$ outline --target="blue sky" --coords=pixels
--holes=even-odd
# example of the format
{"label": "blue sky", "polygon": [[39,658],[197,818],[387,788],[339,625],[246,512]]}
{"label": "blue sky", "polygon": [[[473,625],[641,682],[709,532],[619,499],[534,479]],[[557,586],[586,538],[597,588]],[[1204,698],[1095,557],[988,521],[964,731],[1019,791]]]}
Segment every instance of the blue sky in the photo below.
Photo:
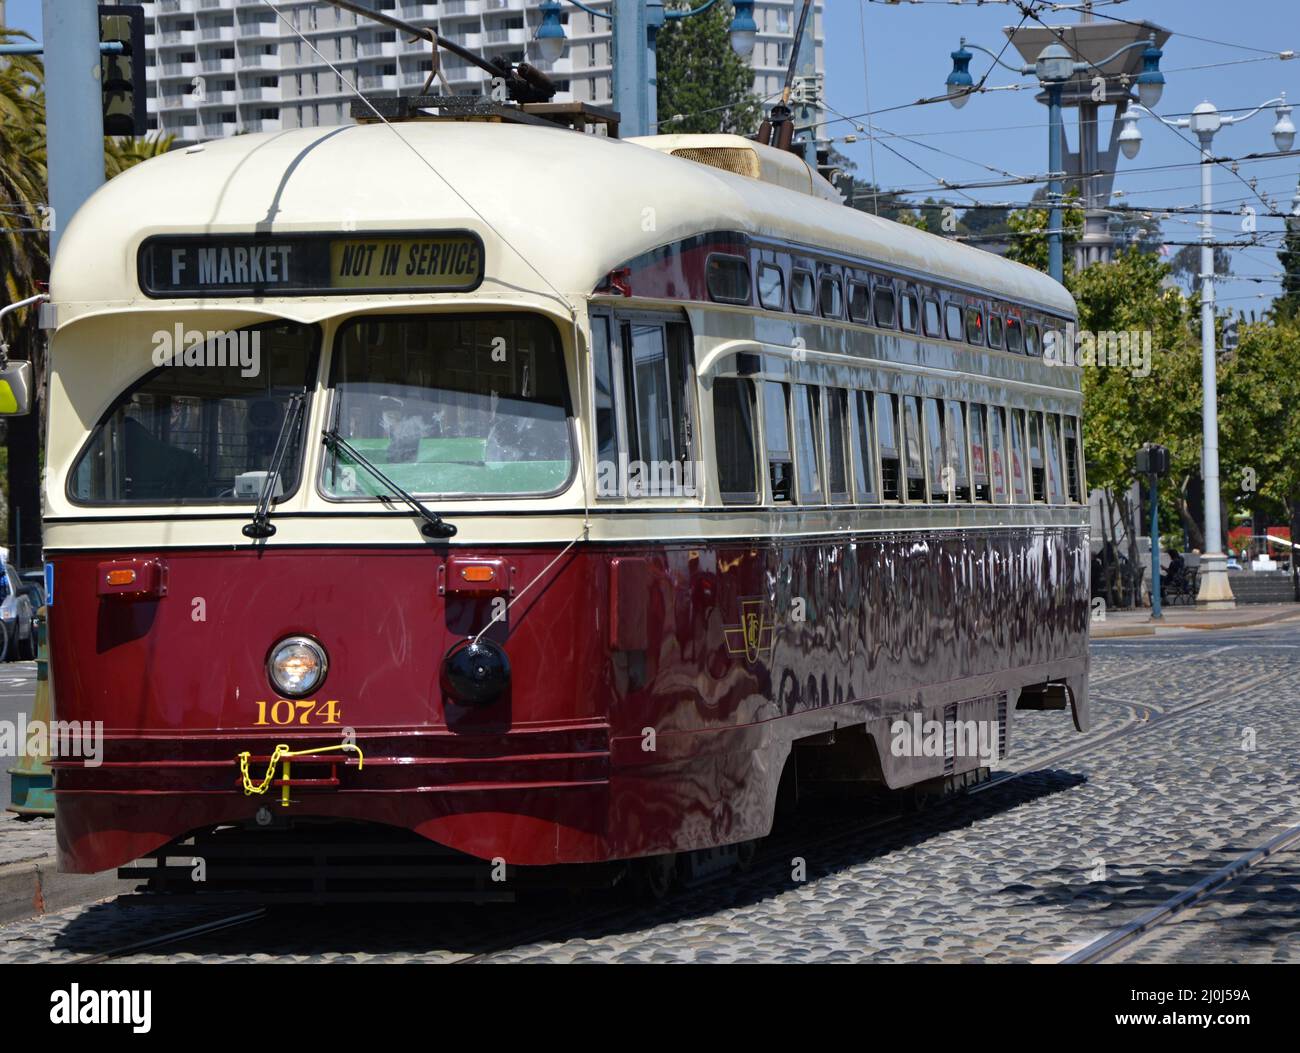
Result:
{"label": "blue sky", "polygon": [[[1001,30],[1021,17],[1013,4],[989,2],[825,0],[827,100],[832,109],[851,116],[900,106],[941,93],[951,65],[949,55],[962,36],[997,52],[1005,38]],[[1169,82],[1158,110],[1165,115],[1182,115],[1207,97],[1226,113],[1251,108],[1284,92],[1300,104],[1300,59],[1280,62],[1275,55],[1285,49],[1300,51],[1300,3],[1289,0],[1130,0],[1098,7],[1098,14],[1154,22],[1173,32],[1162,62]],[[934,186],[933,176],[956,183],[999,178],[988,166],[1025,176],[1042,175],[1047,169],[1046,112],[1028,89],[979,94],[959,112],[946,103],[908,107],[877,114],[879,140],[873,152],[865,142],[838,147],[858,164],[858,175],[890,188]],[[1120,201],[1161,208],[1199,206],[1199,173],[1195,167],[1145,171],[1139,169],[1194,163],[1197,153],[1189,141],[1145,119],[1143,149],[1135,161],[1121,161],[1115,187]],[[1222,168],[1215,170],[1215,201],[1231,208],[1246,202],[1264,208],[1243,180],[1252,179],[1286,211],[1300,176],[1300,157],[1240,164],[1240,179]],[[1233,272],[1241,278],[1220,285],[1222,306],[1248,311],[1264,307],[1277,291],[1277,249],[1260,247],[1233,252]],[[1272,109],[1243,124],[1222,130],[1215,140],[1216,153],[1225,157],[1272,150]],[[8,21],[39,36],[40,0],[7,0]],[[1004,187],[969,191],[979,202],[1025,201],[1034,187]],[[1198,233],[1193,217],[1181,216],[1163,223],[1169,241],[1192,241]],[[1215,232],[1225,238],[1242,233],[1238,219],[1215,216]],[[999,68],[988,78],[991,86],[1033,82]],[[826,135],[857,133],[848,121],[828,124]],[[977,81],[992,61],[977,53],[971,69]],[[1076,14],[1063,12],[1047,19],[1054,24],[1077,21]],[[1279,220],[1260,219],[1260,232],[1282,228]],[[922,145],[884,136],[885,132],[915,137]],[[1109,115],[1103,119],[1102,136],[1108,135]],[[1247,276],[1267,279],[1258,283],[1239,280]]]}

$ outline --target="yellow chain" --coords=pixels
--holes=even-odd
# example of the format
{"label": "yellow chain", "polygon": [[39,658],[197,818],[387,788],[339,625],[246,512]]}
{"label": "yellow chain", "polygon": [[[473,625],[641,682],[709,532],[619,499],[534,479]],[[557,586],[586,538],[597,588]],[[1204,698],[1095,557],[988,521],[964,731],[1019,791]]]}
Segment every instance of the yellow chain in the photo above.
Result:
{"label": "yellow chain", "polygon": [[285,743],[277,745],[271,756],[266,774],[260,784],[255,785],[248,774],[248,765],[252,754],[248,751],[241,752],[238,757],[245,795],[261,795],[267,792],[273,780],[277,765],[285,758],[323,753],[338,750],[355,752],[358,757],[358,770],[362,770],[364,763],[364,755],[359,747],[351,743],[342,744],[291,751]]}

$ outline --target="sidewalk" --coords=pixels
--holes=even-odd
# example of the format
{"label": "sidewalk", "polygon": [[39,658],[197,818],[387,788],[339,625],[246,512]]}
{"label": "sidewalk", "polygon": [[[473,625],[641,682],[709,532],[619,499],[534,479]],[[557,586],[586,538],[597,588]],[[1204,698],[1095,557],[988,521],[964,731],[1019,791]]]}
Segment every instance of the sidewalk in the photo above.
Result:
{"label": "sidewalk", "polygon": [[1300,603],[1241,605],[1235,608],[1224,610],[1208,610],[1192,606],[1164,607],[1162,622],[1151,622],[1149,608],[1133,610],[1107,610],[1104,620],[1093,620],[1090,626],[1090,636],[1095,639],[1163,634],[1170,631],[1195,629],[1206,630],[1249,627],[1300,618]]}
{"label": "sidewalk", "polygon": [[103,899],[131,890],[137,883],[118,879],[114,870],[92,875],[58,874],[56,857],[55,826],[52,819],[21,820],[12,813],[0,811],[0,924]]}

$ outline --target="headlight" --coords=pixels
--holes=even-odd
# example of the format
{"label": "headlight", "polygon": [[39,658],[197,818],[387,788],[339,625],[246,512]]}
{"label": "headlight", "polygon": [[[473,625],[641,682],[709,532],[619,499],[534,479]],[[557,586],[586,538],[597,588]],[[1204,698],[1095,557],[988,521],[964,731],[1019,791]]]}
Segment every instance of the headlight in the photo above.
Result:
{"label": "headlight", "polygon": [[324,648],[313,639],[303,636],[294,636],[282,640],[272,648],[267,663],[268,675],[272,685],[283,695],[291,698],[302,697],[315,691],[324,681],[328,667],[328,659]]}

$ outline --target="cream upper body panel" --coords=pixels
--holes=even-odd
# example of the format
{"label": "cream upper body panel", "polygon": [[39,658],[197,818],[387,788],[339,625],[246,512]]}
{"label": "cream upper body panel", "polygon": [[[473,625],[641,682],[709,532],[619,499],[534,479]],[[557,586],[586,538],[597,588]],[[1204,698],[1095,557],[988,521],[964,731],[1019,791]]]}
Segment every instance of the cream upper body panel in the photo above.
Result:
{"label": "cream upper body panel", "polygon": [[[565,314],[616,266],[642,253],[706,231],[733,230],[871,258],[1072,316],[1073,300],[1061,285],[1031,268],[785,186],[709,167],[638,143],[520,125],[417,122],[306,129],[235,137],[153,158],[107,183],[74,215],[62,240],[50,283],[60,328],[87,314],[143,307],[172,309],[203,304],[204,300],[146,300],[140,292],[136,260],[141,242],[156,234],[189,234],[468,229],[482,236],[486,249],[486,276],[478,298],[531,293]],[[339,311],[339,297],[265,297],[257,305],[296,320],[313,321]]]}

